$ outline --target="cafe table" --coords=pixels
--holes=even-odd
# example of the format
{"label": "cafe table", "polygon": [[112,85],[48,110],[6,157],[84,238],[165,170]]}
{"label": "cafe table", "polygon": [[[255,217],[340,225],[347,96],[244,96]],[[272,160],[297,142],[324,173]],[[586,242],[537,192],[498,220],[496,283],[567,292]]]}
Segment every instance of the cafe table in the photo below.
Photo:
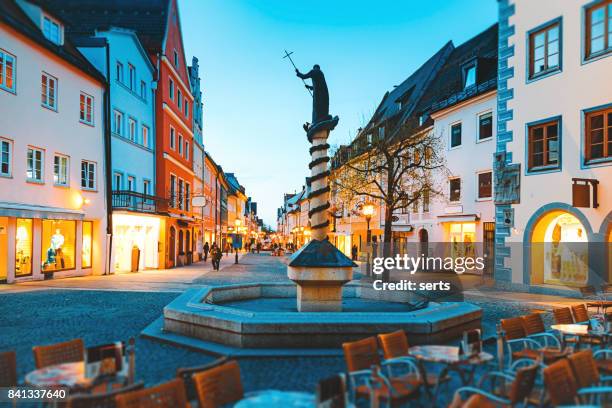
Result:
{"label": "cafe table", "polygon": [[473,355],[460,354],[460,348],[455,346],[435,345],[418,345],[409,348],[408,355],[418,360],[422,371],[421,374],[425,380],[428,391],[433,384],[427,384],[427,375],[423,363],[436,363],[444,366],[438,377],[434,392],[434,405],[439,391],[441,381],[444,381],[450,371],[456,372],[459,376],[463,386],[471,384],[474,377],[476,368],[490,361],[495,357],[491,354],[483,351]]}
{"label": "cafe table", "polygon": [[311,408],[315,406],[315,395],[311,393],[291,391],[268,390],[264,390],[246,394],[245,397],[235,404],[233,408]]}
{"label": "cafe table", "polygon": [[557,324],[555,325],[551,325],[551,329],[558,331],[561,334],[563,342],[563,346],[565,346],[565,336],[571,336],[578,337],[579,341],[583,338],[600,338],[604,346],[608,341],[612,335],[609,331],[601,330],[599,331],[591,330],[587,324]]}
{"label": "cafe table", "polygon": [[94,378],[87,378],[85,368],[85,364],[82,360],[81,362],[74,362],[58,364],[45,367],[32,371],[25,376],[25,383],[31,386],[44,388],[63,387],[73,390],[86,389],[93,383]]}

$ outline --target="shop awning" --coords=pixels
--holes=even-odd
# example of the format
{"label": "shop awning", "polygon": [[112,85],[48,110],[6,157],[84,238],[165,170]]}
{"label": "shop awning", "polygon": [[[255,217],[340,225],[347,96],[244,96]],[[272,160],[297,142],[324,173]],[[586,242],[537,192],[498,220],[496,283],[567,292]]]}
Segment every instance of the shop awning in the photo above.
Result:
{"label": "shop awning", "polygon": [[480,214],[449,214],[447,215],[440,215],[437,217],[441,223],[449,222],[474,222],[480,220]]}
{"label": "shop awning", "polygon": [[4,202],[0,202],[0,216],[23,218],[59,219],[62,220],[84,220],[85,212],[81,210],[75,210],[63,208],[16,203]]}

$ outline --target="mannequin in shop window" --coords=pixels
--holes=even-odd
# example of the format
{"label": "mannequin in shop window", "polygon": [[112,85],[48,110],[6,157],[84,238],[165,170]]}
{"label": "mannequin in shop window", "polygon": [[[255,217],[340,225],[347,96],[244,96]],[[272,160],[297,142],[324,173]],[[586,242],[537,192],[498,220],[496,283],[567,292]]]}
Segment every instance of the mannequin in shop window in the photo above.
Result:
{"label": "mannequin in shop window", "polygon": [[43,265],[43,269],[47,270],[50,266],[54,265],[56,270],[57,268],[64,269],[65,265],[65,262],[61,248],[65,241],[65,237],[61,234],[60,229],[56,229],[54,234],[51,238],[50,246],[47,252],[47,258]]}

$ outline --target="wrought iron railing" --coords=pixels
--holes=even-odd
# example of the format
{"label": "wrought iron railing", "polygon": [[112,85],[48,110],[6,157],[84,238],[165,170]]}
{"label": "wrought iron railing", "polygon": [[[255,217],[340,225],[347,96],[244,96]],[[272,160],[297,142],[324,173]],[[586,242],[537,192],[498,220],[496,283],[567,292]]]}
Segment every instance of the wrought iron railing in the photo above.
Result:
{"label": "wrought iron railing", "polygon": [[161,198],[137,192],[125,190],[120,191],[112,191],[112,203],[113,209],[123,209],[137,212],[156,213],[166,201]]}

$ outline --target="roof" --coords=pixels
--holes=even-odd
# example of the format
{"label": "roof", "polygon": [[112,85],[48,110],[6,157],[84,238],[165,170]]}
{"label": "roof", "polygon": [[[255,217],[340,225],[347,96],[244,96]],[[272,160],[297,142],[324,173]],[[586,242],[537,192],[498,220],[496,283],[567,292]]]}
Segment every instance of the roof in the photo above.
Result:
{"label": "roof", "polygon": [[243,194],[245,193],[245,190],[243,186],[241,186],[237,178],[234,173],[225,173],[226,178],[229,186],[230,188],[230,194],[233,194],[239,191]]}
{"label": "roof", "polygon": [[141,42],[147,51],[151,53],[161,51],[166,29],[169,0],[45,0],[45,4],[59,16],[69,23],[68,31],[71,35],[88,36],[93,35],[96,30],[107,30],[111,27],[129,28],[136,31]]}
{"label": "roof", "polygon": [[[497,76],[498,32],[498,25],[495,24],[454,49],[444,65],[439,71],[435,79],[428,88],[416,110],[422,112],[431,112],[446,108],[455,104],[496,88]],[[476,62],[476,86],[464,90],[464,79],[463,66]]]}
{"label": "roof", "polygon": [[[70,64],[78,68],[91,77],[102,83],[106,83],[104,76],[79,52],[69,38],[65,38],[63,45],[57,45],[45,38],[40,28],[31,20],[14,0],[0,0],[0,21],[6,24],[59,57]],[[41,6],[45,11],[45,7]]]}

